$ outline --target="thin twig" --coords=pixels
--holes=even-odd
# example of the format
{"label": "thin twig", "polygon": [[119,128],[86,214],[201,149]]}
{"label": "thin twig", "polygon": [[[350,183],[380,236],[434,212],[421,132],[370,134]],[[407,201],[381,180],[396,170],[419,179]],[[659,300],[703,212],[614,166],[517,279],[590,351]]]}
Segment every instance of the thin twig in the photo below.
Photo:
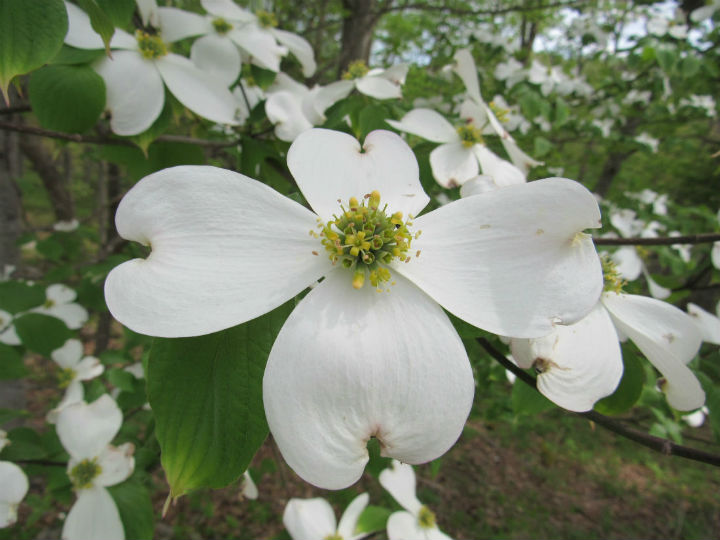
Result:
{"label": "thin twig", "polygon": [[642,238],[643,237],[620,238],[608,238],[594,237],[593,242],[597,245],[663,245],[686,244],[691,244],[710,243],[720,241],[720,233],[699,233],[701,234],[666,237]]}
{"label": "thin twig", "polygon": [[[134,142],[128,139],[109,137],[74,134],[54,131],[32,126],[0,121],[0,129],[11,131],[21,132],[34,135],[80,143],[106,145],[131,146],[137,146]],[[155,139],[156,141],[185,143],[214,148],[221,148],[233,146],[238,144],[237,140],[227,141],[219,141],[203,139],[199,139],[191,137],[178,135],[161,135]]]}
{"label": "thin twig", "polygon": [[[574,413],[639,444],[666,455],[673,455],[715,466],[720,468],[720,455],[714,454],[701,450],[677,444],[669,440],[657,437],[629,428],[615,420],[594,411],[582,413]],[[508,360],[498,351],[492,345],[486,338],[476,338],[477,342],[497,361],[524,383],[537,389],[536,379],[518,366]]]}

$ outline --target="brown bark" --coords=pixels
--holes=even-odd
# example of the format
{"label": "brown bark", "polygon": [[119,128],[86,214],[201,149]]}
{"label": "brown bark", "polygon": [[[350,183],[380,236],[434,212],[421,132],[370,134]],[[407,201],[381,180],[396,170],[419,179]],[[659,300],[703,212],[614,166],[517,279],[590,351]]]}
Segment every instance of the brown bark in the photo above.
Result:
{"label": "brown bark", "polygon": [[372,43],[374,28],[379,18],[379,14],[377,10],[377,0],[343,0],[344,15],[341,45],[341,50],[338,61],[338,74],[339,78],[346,71],[350,63],[357,60],[369,61],[370,51]]}
{"label": "brown bark", "polygon": [[632,152],[611,152],[604,164],[603,168],[600,174],[598,181],[593,190],[597,194],[604,198],[607,194],[611,186],[612,182],[619,172],[624,162]]}
{"label": "brown bark", "polygon": [[[0,273],[6,265],[18,266],[20,254],[17,242],[22,231],[22,210],[20,192],[14,180],[21,172],[21,161],[17,134],[5,131],[0,131]],[[10,94],[12,103],[17,96],[11,85]],[[0,99],[0,108],[6,108],[4,101]]]}
{"label": "brown bark", "polygon": [[75,218],[74,203],[69,188],[69,175],[64,174],[57,165],[47,145],[41,138],[30,135],[21,135],[20,140],[20,146],[23,153],[29,160],[33,168],[38,174],[48,194],[56,221],[69,221]]}

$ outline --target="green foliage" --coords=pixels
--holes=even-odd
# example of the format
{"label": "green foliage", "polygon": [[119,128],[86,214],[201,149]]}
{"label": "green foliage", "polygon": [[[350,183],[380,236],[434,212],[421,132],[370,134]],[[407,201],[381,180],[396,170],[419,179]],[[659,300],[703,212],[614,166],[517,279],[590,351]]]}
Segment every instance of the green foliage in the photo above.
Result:
{"label": "green foliage", "polygon": [[60,347],[69,339],[73,337],[73,334],[61,320],[52,316],[38,313],[28,313],[18,317],[15,321],[15,329],[23,344],[30,350],[46,356],[50,356],[51,352]]}
{"label": "green foliage", "polygon": [[370,533],[383,530],[386,528],[386,524],[389,517],[392,512],[386,508],[372,505],[368,505],[360,515],[357,522],[356,533]]}
{"label": "green foliage", "polygon": [[17,379],[26,376],[28,373],[23,363],[22,356],[13,348],[0,342],[0,380],[13,379]]}
{"label": "green foliage", "polygon": [[62,0],[0,0],[0,89],[8,103],[8,88],[11,81],[15,76],[29,72],[41,66],[55,56],[60,49],[68,27],[67,13]]}
{"label": "green foliage", "polygon": [[15,281],[0,282],[0,309],[8,312],[12,314],[16,314],[40,305],[45,302],[45,289],[41,286]]}
{"label": "green foliage", "polygon": [[132,479],[107,488],[118,508],[125,532],[125,537],[140,540],[152,540],[154,533],[155,516],[152,503],[148,489]]}
{"label": "green foliage", "polygon": [[265,364],[276,336],[295,302],[289,302],[270,313],[241,325],[209,335],[191,338],[156,339],[151,350],[148,377],[148,396],[157,421],[156,434],[162,450],[162,461],[173,499],[201,487],[222,487],[236,480],[244,471],[268,432],[262,401],[262,380]]}
{"label": "green foliage", "polygon": [[92,28],[100,35],[105,46],[106,52],[109,56],[110,50],[110,42],[115,31],[115,28],[109,16],[103,11],[95,0],[78,0],[78,4],[84,12],[88,14]]}
{"label": "green foliage", "polygon": [[532,415],[549,410],[553,409],[557,406],[549,400],[537,390],[521,381],[516,381],[513,387],[511,400],[513,409],[516,414],[530,414]]}
{"label": "green foliage", "polygon": [[32,107],[41,125],[47,129],[75,133],[87,131],[95,125],[105,107],[105,85],[102,78],[90,67],[79,65],[49,65],[34,72],[30,78],[29,87],[29,95]]}
{"label": "green foliage", "polygon": [[613,394],[604,398],[596,403],[595,410],[606,415],[616,415],[621,414],[627,411],[637,402],[641,395],[645,381],[645,374],[643,366],[641,362],[633,352],[626,350],[623,353],[623,361],[624,369],[622,378],[618,387]]}

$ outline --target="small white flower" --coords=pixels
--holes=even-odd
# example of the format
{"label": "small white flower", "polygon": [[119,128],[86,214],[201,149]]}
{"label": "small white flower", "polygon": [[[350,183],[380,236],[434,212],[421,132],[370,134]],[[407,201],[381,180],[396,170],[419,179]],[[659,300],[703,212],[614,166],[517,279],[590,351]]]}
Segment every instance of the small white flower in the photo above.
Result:
{"label": "small white flower", "polygon": [[257,487],[250,474],[247,470],[243,474],[243,479],[241,483],[241,493],[243,497],[253,500],[257,499],[259,494]]}
{"label": "small white flower", "polygon": [[58,413],[56,428],[59,439],[70,456],[67,471],[78,497],[65,519],[62,534],[62,540],[90,540],[100,538],[110,540],[124,540],[125,532],[116,504],[106,488],[126,480],[134,470],[133,446],[130,442],[117,447],[109,445],[122,425],[122,413],[113,399],[106,393],[90,404],[83,402],[70,404]]}
{"label": "small white flower", "polygon": [[0,461],[0,528],[11,526],[17,521],[17,507],[27,493],[29,486],[27,477],[22,469],[14,463],[6,461]]}
{"label": "small white flower", "polygon": [[60,388],[66,389],[63,399],[55,408],[48,413],[47,418],[48,422],[55,423],[60,410],[73,403],[81,402],[84,397],[84,392],[82,381],[91,380],[104,372],[104,367],[97,358],[90,356],[83,356],[83,343],[76,339],[69,339],[62,347],[53,351],[50,357],[60,366],[59,378]]}
{"label": "small white flower", "polygon": [[76,218],[68,221],[59,221],[53,225],[53,230],[60,232],[72,232],[76,230],[79,226],[79,222]]}
{"label": "small white flower", "polygon": [[379,477],[379,482],[405,510],[396,512],[390,515],[387,524],[387,532],[389,540],[451,540],[449,536],[442,532],[437,526],[435,514],[426,506],[419,501],[416,495],[416,479],[414,470],[412,466],[393,460],[391,467],[382,471]]}
{"label": "small white flower", "polygon": [[29,312],[42,314],[54,317],[63,321],[69,329],[80,329],[88,319],[88,312],[84,307],[74,302],[77,296],[76,292],[68,286],[61,284],[52,284],[46,290],[46,300],[44,304],[35,308],[32,308]]}
{"label": "small white flower", "polygon": [[634,138],[634,140],[649,147],[653,153],[657,153],[660,141],[659,139],[655,138],[644,132]]}
{"label": "small white flower", "polygon": [[369,69],[363,61],[357,61],[350,64],[342,79],[330,84],[327,88],[340,99],[346,96],[354,89],[363,94],[378,99],[398,99],[402,97],[401,88],[405,81],[409,67],[407,64],[398,64],[386,69],[377,68]]}
{"label": "small white flower", "polygon": [[689,426],[694,428],[698,428],[702,426],[704,422],[706,417],[709,413],[709,410],[705,405],[696,411],[690,414],[681,416],[682,420],[686,422]]}
{"label": "small white flower", "polygon": [[283,513],[283,524],[293,540],[358,540],[365,537],[370,533],[355,534],[358,519],[368,503],[369,497],[367,493],[363,493],[352,500],[337,524],[334,512],[328,501],[322,498],[304,499],[291,498],[288,502]]}
{"label": "small white flower", "polygon": [[[111,59],[104,56],[92,66],[105,81],[107,106],[112,114],[110,125],[115,134],[127,136],[138,134],[148,129],[159,116],[163,109],[165,101],[165,86],[186,107],[202,117],[221,124],[235,125],[236,100],[223,84],[199,69],[187,58],[168,52],[167,47],[160,38],[140,31],[133,36],[116,27],[110,46],[114,51]],[[75,5],[66,2],[69,24],[64,43],[82,49],[103,49],[104,45],[99,35],[92,28],[88,15]]]}

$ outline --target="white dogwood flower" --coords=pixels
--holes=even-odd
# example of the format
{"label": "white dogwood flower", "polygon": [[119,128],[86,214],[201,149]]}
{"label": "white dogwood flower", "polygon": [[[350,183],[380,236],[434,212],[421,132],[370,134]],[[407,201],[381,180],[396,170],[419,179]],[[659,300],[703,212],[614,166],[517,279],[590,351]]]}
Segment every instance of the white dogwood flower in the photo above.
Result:
{"label": "white dogwood flower", "polygon": [[444,453],[458,438],[475,394],[472,372],[460,338],[440,306],[474,325],[499,334],[538,337],[551,332],[554,321],[575,322],[590,310],[602,290],[601,268],[590,237],[580,231],[599,226],[599,210],[593,195],[578,183],[556,177],[453,202],[415,219],[430,200],[421,187],[417,162],[411,148],[397,135],[383,130],[370,133],[362,146],[350,135],[323,129],[303,131],[288,151],[288,167],[314,213],[257,181],[236,173],[211,167],[181,166],[157,172],[136,183],[121,202],[115,219],[120,236],[151,247],[149,258],[127,261],[111,271],[104,286],[110,313],[134,331],[162,337],[196,336],[223,330],[262,315],[287,301],[324,276],[296,307],[280,331],[270,353],[264,377],[263,396],[269,426],[288,464],[308,482],[331,490],[348,486],[360,477],[368,458],[366,443],[371,436],[380,439],[383,454],[411,463],[426,462]]}
{"label": "white dogwood flower", "polygon": [[[163,109],[165,101],[165,86],[186,107],[203,118],[222,124],[235,125],[236,101],[227,88],[213,77],[198,68],[187,58],[169,52],[166,43],[159,37],[139,31],[133,36],[116,27],[110,46],[113,50],[112,59],[105,56],[93,64],[95,71],[103,78],[106,88],[106,104],[112,115],[110,126],[115,134],[127,136],[138,134],[148,129],[159,116]],[[104,45],[101,38],[92,28],[88,15],[75,5],[65,2],[69,24],[64,43],[82,49],[103,49]]]}
{"label": "white dogwood flower", "polygon": [[82,401],[84,397],[84,392],[82,381],[91,380],[104,372],[104,367],[96,357],[84,355],[82,342],[76,339],[68,339],[62,347],[53,351],[51,357],[61,369],[59,373],[59,388],[65,388],[65,394],[60,403],[52,410],[48,414],[47,418],[50,423],[56,423],[59,411],[70,404]]}
{"label": "white dogwood flower", "polygon": [[75,301],[77,295],[75,291],[66,285],[60,284],[52,284],[46,290],[46,300],[44,304],[35,308],[32,308],[29,312],[42,314],[54,317],[63,321],[68,328],[73,330],[80,329],[88,319],[88,313],[86,309]]}
{"label": "white dogwood flower", "polygon": [[720,345],[720,308],[717,316],[705,310],[699,306],[693,303],[688,303],[686,307],[688,313],[693,319],[701,332],[703,341],[714,344]]}
{"label": "white dogwood flower", "polygon": [[665,378],[660,384],[670,406],[682,411],[694,410],[704,404],[705,394],[697,378],[686,365],[697,354],[702,341],[700,332],[691,318],[676,307],[656,299],[621,292],[621,280],[610,263],[606,268],[606,289],[596,307],[586,318],[571,326],[558,325],[550,335],[539,339],[521,340],[511,339],[512,356],[522,368],[534,368],[538,374],[537,381],[538,390],[561,407],[578,412],[590,411],[596,401],[612,393],[619,383],[623,370],[621,351],[617,340],[624,341],[629,338]]}
{"label": "white dogwood flower", "polygon": [[269,70],[279,72],[282,58],[291,52],[300,63],[305,77],[313,76],[316,66],[312,48],[308,41],[296,34],[276,28],[277,20],[274,14],[260,10],[254,13],[240,7],[230,0],[201,0],[202,7],[209,13],[205,16],[170,7],[162,7],[157,10],[162,37],[170,42],[194,36],[200,36],[192,45],[191,58],[198,67],[213,74],[229,86],[239,77],[243,57],[249,58],[252,63]]}
{"label": "white dogwood flower", "polygon": [[387,532],[389,540],[403,540],[407,539],[428,540],[450,540],[449,536],[439,530],[434,513],[419,501],[416,495],[416,476],[412,466],[393,460],[390,468],[384,470],[380,473],[379,482],[405,510],[396,512],[390,515],[387,524]]}
{"label": "white dogwood flower", "polygon": [[17,521],[17,507],[27,493],[29,486],[27,477],[22,469],[14,463],[7,461],[0,461],[0,528],[11,526]]}
{"label": "white dogwood flower", "polygon": [[481,168],[484,175],[490,177],[498,187],[525,183],[525,174],[511,163],[497,156],[484,144],[480,129],[474,123],[464,123],[456,128],[440,114],[430,109],[412,109],[398,121],[387,119],[387,123],[396,129],[417,135],[428,140],[441,144],[430,153],[430,163],[434,179],[442,186],[446,188],[461,186],[471,179],[477,177]]}
{"label": "white dogwood flower", "polygon": [[283,514],[283,524],[293,540],[358,540],[365,537],[370,533],[355,534],[358,519],[368,503],[369,497],[366,492],[353,499],[337,524],[334,512],[328,501],[322,498],[302,499],[293,498],[288,501]]}
{"label": "white dogwood flower", "polygon": [[487,123],[500,139],[512,163],[525,174],[533,167],[543,163],[533,159],[520,149],[516,141],[502,125],[490,107],[486,104],[481,95],[476,66],[471,54],[466,48],[457,51],[454,57],[455,62],[454,69],[463,82],[469,99],[462,104],[462,117],[471,119],[476,126],[483,126]]}
{"label": "white dogwood flower", "polygon": [[398,64],[386,69],[378,68],[369,69],[364,61],[359,60],[350,64],[340,80],[330,84],[327,88],[340,99],[347,96],[354,89],[363,94],[378,99],[398,99],[402,97],[401,88],[405,81],[409,67],[407,64]]}
{"label": "white dogwood flower", "polygon": [[113,399],[105,394],[90,404],[81,402],[68,405],[58,413],[56,428],[59,439],[70,456],[67,471],[78,497],[65,519],[62,534],[63,540],[90,540],[100,538],[111,540],[124,540],[125,534],[120,515],[114,500],[106,488],[126,480],[134,470],[133,446],[130,442],[117,447],[109,444],[118,432],[122,423],[122,413]]}

